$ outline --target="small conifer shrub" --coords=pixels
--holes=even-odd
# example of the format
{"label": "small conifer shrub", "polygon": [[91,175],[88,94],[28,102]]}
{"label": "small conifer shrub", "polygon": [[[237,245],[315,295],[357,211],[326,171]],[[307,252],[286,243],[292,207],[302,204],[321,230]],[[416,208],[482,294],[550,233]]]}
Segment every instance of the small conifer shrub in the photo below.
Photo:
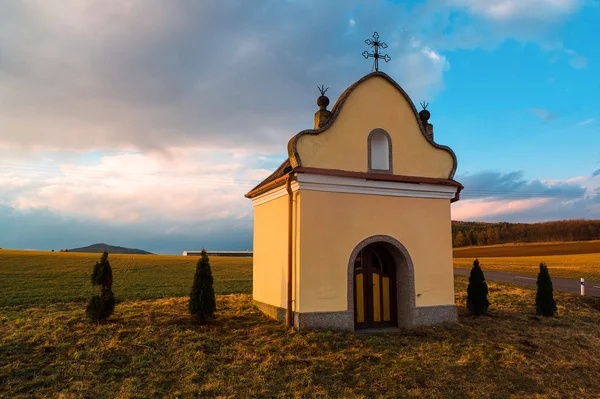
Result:
{"label": "small conifer shrub", "polygon": [[542,262],[540,265],[540,270],[537,279],[536,309],[536,314],[548,317],[554,316],[557,310],[556,302],[553,297],[553,284],[546,264]]}
{"label": "small conifer shrub", "polygon": [[208,255],[205,249],[203,249],[200,258],[197,263],[193,284],[190,295],[189,304],[189,312],[201,323],[205,323],[214,317],[214,313],[216,309],[216,303],[213,285],[213,278]]}
{"label": "small conifer shrub", "polygon": [[98,286],[100,293],[92,297],[89,302],[86,310],[86,314],[90,320],[98,322],[104,321],[113,313],[115,305],[115,299],[111,288],[113,280],[112,271],[108,258],[108,253],[105,251],[102,255],[99,261],[95,264],[91,278],[91,282],[93,286]]}
{"label": "small conifer shrub", "polygon": [[469,278],[469,283],[467,289],[467,307],[473,315],[480,315],[486,313],[489,306],[489,302],[487,297],[488,293],[488,287],[482,269],[477,258],[473,263]]}

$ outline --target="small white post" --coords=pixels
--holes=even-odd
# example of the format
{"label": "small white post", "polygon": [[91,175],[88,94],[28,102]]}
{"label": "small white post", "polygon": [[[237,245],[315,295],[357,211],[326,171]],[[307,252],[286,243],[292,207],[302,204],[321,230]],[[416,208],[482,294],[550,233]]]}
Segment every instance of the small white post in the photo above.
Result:
{"label": "small white post", "polygon": [[581,278],[581,296],[585,296],[585,283],[584,278]]}

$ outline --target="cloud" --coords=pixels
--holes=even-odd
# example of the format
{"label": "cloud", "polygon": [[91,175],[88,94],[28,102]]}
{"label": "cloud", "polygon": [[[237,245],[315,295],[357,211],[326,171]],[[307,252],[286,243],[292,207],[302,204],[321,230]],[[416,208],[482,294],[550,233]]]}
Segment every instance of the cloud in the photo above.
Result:
{"label": "cloud", "polygon": [[[22,1],[0,2],[0,110],[0,146],[49,149],[160,149],[166,146],[200,146],[257,149],[263,152],[279,152],[291,135],[312,125],[316,84],[327,83],[333,98],[370,69],[368,63],[360,59],[361,43],[372,32],[370,26],[379,26],[392,51],[393,63],[384,67],[415,97],[433,99],[444,87],[444,74],[451,67],[445,51],[498,44],[510,37],[520,37],[519,29],[502,27],[506,21],[513,21],[531,30],[535,24],[521,19],[534,19],[547,27],[581,9],[581,1],[518,1],[430,0],[410,7],[385,1],[307,2],[274,3],[269,0],[249,2],[175,2],[156,0],[105,1],[47,0],[42,4]],[[456,10],[466,11],[469,15],[457,17]],[[539,37],[536,29],[526,40]],[[574,65],[582,65],[582,60],[573,58]]]}
{"label": "cloud", "polygon": [[430,99],[435,98],[440,91],[444,89],[444,75],[450,68],[450,64],[446,57],[423,43],[414,37],[408,39],[400,38],[394,39],[393,43],[390,47],[394,48],[396,52],[402,54],[398,59],[394,59],[393,63],[390,67],[394,76],[400,76],[403,83],[403,87],[412,98],[416,102],[423,99]]}
{"label": "cloud", "polygon": [[253,168],[252,165],[263,166],[264,162],[257,162],[253,156],[183,148],[175,154],[153,153],[125,153],[102,156],[97,163],[89,166],[62,164],[56,169],[41,168],[28,178],[15,179],[11,174],[0,174],[0,182],[13,184],[14,188],[0,203],[21,211],[43,210],[84,220],[93,219],[115,224],[131,223],[152,220],[159,220],[171,223],[178,222],[202,222],[217,220],[246,218],[251,210],[251,202],[242,196],[257,183],[258,179],[266,174],[266,168]]}
{"label": "cloud", "polygon": [[[360,58],[362,40],[368,35],[363,28],[347,31],[348,24],[357,27],[356,20],[339,11],[340,3],[292,2],[277,6],[269,0],[250,2],[168,2],[156,0],[106,1],[47,0],[42,7],[28,2],[3,2],[0,6],[0,109],[1,145],[24,148],[59,149],[159,149],[169,146],[233,147],[275,152],[282,150],[291,135],[312,125],[316,96],[314,86],[323,82],[332,87],[331,94],[339,93],[369,70],[369,64]],[[430,45],[424,44],[419,48],[399,45],[394,48],[394,77],[401,82],[409,82],[409,89],[432,96],[442,87],[445,58]],[[395,17],[407,12],[405,7],[381,2],[365,8],[358,0],[343,3],[341,8],[357,12],[366,29],[385,12],[387,37],[401,34]]]}
{"label": "cloud", "polygon": [[556,118],[556,113],[550,111],[544,108],[528,108],[527,111],[539,117],[543,123],[546,123]]}
{"label": "cloud", "polygon": [[600,169],[596,169],[598,170],[594,171],[592,175],[593,177],[600,176]]}
{"label": "cloud", "polygon": [[93,155],[89,153],[65,155],[69,162],[43,162],[36,164],[3,164],[0,176],[0,227],[1,247],[51,249],[69,248],[100,242],[136,247],[163,253],[180,253],[184,250],[205,247],[219,249],[252,249],[252,204],[243,195],[281,162],[282,156],[183,147],[166,151],[132,152],[124,151]]}
{"label": "cloud", "polygon": [[[223,146],[284,144],[291,126],[303,126],[299,113],[290,114],[290,110],[305,109],[309,121],[314,100],[302,86],[310,80],[301,73],[309,63],[319,63],[303,51],[295,51],[294,44],[319,52],[318,46],[307,46],[299,40],[284,43],[291,35],[301,39],[310,27],[289,21],[286,29],[282,29],[283,20],[266,1],[259,5],[205,3],[199,4],[133,0],[122,8],[121,2],[111,1],[102,4],[93,2],[47,1],[44,7],[32,7],[28,3],[2,4],[0,11],[0,46],[5,54],[0,65],[0,75],[6,89],[0,100],[3,111],[0,120],[3,141],[18,145],[82,149],[130,146],[136,148],[160,148],[166,144],[179,145],[203,144]],[[232,31],[224,26],[237,26]],[[220,42],[215,46],[214,37]]]}
{"label": "cloud", "polygon": [[504,22],[516,20],[536,20],[548,22],[562,18],[579,10],[584,5],[584,1],[580,0],[488,0],[484,1],[476,0],[448,0],[444,1],[447,5],[466,8],[471,14],[491,20],[491,21]]}
{"label": "cloud", "polygon": [[583,198],[587,190],[578,182],[568,181],[542,181],[538,179],[530,180],[523,179],[523,172],[519,171],[503,174],[499,172],[486,171],[473,174],[467,174],[461,175],[458,179],[466,187],[461,196],[463,198],[510,198],[512,199],[544,197],[567,199],[574,199]]}
{"label": "cloud", "polygon": [[561,27],[586,6],[586,0],[436,0],[430,0],[421,8],[426,19],[418,21],[428,29],[430,42],[442,51],[461,49],[472,49],[483,48],[491,51],[509,39],[536,45],[545,51],[567,53],[572,67],[583,68],[587,65],[587,60],[584,56],[564,47]]}
{"label": "cloud", "polygon": [[577,125],[581,127],[589,125],[595,122],[596,118],[595,117],[593,118],[589,118],[585,120],[578,123]]}
{"label": "cloud", "polygon": [[509,200],[499,200],[487,201],[480,199],[473,199],[460,202],[453,206],[452,211],[452,218],[455,220],[469,220],[480,221],[500,218],[510,214],[522,214],[533,209],[549,204],[552,199],[544,198],[537,198],[533,199]]}
{"label": "cloud", "polygon": [[561,181],[551,180],[524,180],[522,172],[501,173],[488,171],[472,174],[465,174],[456,178],[466,187],[461,194],[461,200],[452,205],[452,216],[454,220],[507,221],[531,222],[536,221],[578,218],[600,218],[600,209],[597,205],[600,200],[600,180],[592,178],[580,177]]}
{"label": "cloud", "polygon": [[569,61],[571,66],[576,69],[582,69],[587,67],[588,63],[588,62],[587,58],[580,55],[576,52],[574,50],[568,49],[563,50],[570,56],[570,61]]}
{"label": "cloud", "polygon": [[[62,153],[67,162],[43,162],[36,164],[21,165],[11,163],[2,165],[0,184],[3,188],[0,194],[0,247],[52,249],[80,246],[95,242],[104,242],[147,249],[155,252],[180,253],[184,250],[205,247],[228,249],[251,249],[253,215],[251,202],[243,195],[281,163],[284,154],[277,156],[266,154],[183,147],[160,151],[137,152],[119,151],[103,154],[78,154]],[[33,225],[41,229],[32,233]]]}

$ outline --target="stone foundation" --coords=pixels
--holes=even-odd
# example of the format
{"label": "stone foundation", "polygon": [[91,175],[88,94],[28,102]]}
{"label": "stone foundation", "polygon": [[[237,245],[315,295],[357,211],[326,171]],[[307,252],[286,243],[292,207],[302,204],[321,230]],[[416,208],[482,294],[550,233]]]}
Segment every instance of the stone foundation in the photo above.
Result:
{"label": "stone foundation", "polygon": [[[341,311],[339,312],[321,312],[299,313],[294,312],[294,327],[298,330],[339,330],[354,331],[354,316],[352,312],[348,311]],[[413,314],[411,327],[434,325],[446,323],[456,323],[458,318],[457,309],[456,305],[444,305],[440,306],[435,306],[419,307],[413,308]],[[257,301],[253,301],[254,305],[263,313],[268,317],[283,323],[286,321],[286,309],[267,304]]]}
{"label": "stone foundation", "polygon": [[436,325],[446,323],[457,323],[458,319],[458,314],[456,305],[442,305],[436,306],[415,307],[413,310],[413,326],[419,326]]}

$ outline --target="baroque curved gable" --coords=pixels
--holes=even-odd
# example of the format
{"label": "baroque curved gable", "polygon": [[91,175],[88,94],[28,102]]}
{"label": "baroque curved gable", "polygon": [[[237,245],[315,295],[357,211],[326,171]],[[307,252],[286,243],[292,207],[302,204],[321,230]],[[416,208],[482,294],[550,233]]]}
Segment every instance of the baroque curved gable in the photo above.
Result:
{"label": "baroque curved gable", "polygon": [[370,133],[376,129],[382,129],[390,135],[393,152],[393,169],[392,174],[433,178],[453,178],[457,167],[456,155],[449,147],[437,144],[427,136],[425,128],[412,101],[407,94],[396,82],[383,72],[373,72],[354,83],[339,98],[333,108],[331,119],[323,128],[305,130],[292,137],[288,143],[289,160],[292,168],[305,167],[342,170],[356,172],[369,172],[368,162],[367,140]]}

